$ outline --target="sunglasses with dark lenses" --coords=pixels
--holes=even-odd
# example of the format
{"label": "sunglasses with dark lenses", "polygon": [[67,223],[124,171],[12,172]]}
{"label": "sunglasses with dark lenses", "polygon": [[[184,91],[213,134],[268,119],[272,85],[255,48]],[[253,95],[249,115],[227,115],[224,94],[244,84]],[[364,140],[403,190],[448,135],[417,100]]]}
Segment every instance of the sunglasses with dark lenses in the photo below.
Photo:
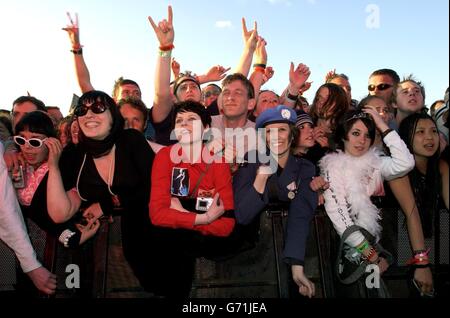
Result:
{"label": "sunglasses with dark lenses", "polygon": [[219,96],[220,94],[220,92],[218,91],[208,91],[204,93],[204,97],[207,98],[211,97],[212,96]]}
{"label": "sunglasses with dark lenses", "polygon": [[370,91],[374,91],[376,87],[379,91],[382,91],[392,87],[394,85],[389,84],[381,83],[383,84],[374,85],[372,84],[368,86],[368,90]]}
{"label": "sunglasses with dark lenses", "polygon": [[23,145],[27,144],[34,148],[40,148],[44,143],[44,142],[47,138],[42,139],[36,138],[25,139],[24,137],[20,136],[14,136],[13,138],[15,143],[20,146],[25,146]]}
{"label": "sunglasses with dark lenses", "polygon": [[94,103],[88,107],[89,106],[83,105],[79,106],[75,109],[74,114],[79,117],[84,116],[87,114],[88,110],[90,110],[94,113],[96,114],[100,114],[106,111],[108,108],[104,103],[100,102],[96,102]]}

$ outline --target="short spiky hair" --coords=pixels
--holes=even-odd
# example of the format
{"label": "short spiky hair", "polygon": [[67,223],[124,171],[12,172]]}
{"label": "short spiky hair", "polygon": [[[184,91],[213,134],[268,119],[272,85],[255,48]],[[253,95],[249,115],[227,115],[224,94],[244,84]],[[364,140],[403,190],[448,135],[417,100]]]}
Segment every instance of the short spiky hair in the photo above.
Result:
{"label": "short spiky hair", "polygon": [[200,103],[195,101],[187,100],[189,101],[180,102],[175,104],[174,107],[174,114],[173,118],[172,127],[173,129],[175,127],[175,123],[176,117],[178,113],[192,112],[198,114],[201,119],[202,123],[204,127],[209,126],[210,128],[211,124],[211,117],[209,113],[205,107]]}
{"label": "short spiky hair", "polygon": [[414,83],[419,86],[423,98],[424,106],[425,104],[425,90],[424,86],[421,81],[419,81],[415,78],[413,74],[411,74],[409,75],[404,77],[403,80],[398,82],[394,87],[391,98],[391,103],[394,104],[396,103],[397,97],[397,90],[400,86],[401,85],[407,82],[411,82]]}

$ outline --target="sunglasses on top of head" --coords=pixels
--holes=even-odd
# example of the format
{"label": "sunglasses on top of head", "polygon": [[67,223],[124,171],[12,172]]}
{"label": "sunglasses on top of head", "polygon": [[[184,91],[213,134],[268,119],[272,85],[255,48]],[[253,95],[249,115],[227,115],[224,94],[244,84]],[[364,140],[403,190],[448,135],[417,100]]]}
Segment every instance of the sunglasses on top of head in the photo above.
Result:
{"label": "sunglasses on top of head", "polygon": [[372,84],[368,86],[368,90],[370,91],[374,91],[376,88],[380,91],[382,91],[392,87],[394,85],[383,83],[382,84],[374,85]]}
{"label": "sunglasses on top of head", "polygon": [[90,110],[94,113],[96,114],[100,114],[106,111],[108,108],[104,103],[96,101],[92,105],[88,106],[84,105],[79,106],[75,109],[74,114],[79,117],[84,116],[87,114],[88,110]]}
{"label": "sunglasses on top of head", "polygon": [[20,136],[14,136],[13,138],[15,143],[20,146],[25,146],[25,144],[27,144],[34,148],[40,148],[44,143],[44,142],[47,138],[42,139],[36,138],[25,139],[24,137]]}

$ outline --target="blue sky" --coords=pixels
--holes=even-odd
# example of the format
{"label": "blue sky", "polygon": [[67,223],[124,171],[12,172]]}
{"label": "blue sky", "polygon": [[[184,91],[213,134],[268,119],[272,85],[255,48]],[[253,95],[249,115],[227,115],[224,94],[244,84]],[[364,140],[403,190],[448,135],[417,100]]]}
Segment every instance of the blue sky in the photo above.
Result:
{"label": "blue sky", "polygon": [[198,74],[204,73],[210,67],[217,64],[232,68],[237,64],[243,45],[240,19],[245,16],[249,29],[257,20],[259,33],[267,40],[268,64],[274,67],[275,75],[265,87],[280,92],[287,85],[289,62],[308,64],[311,70],[312,87],[305,95],[311,101],[316,90],[322,83],[327,70],[336,68],[337,72],[347,74],[350,78],[354,98],[361,99],[367,92],[368,75],[377,68],[393,68],[401,77],[412,73],[424,83],[427,95],[426,102],[429,106],[434,100],[442,98],[449,82],[449,1],[445,0],[237,0],[218,1],[106,0],[18,0],[12,1],[0,0],[0,37],[2,45],[0,56],[0,108],[10,109],[13,100],[28,91],[49,105],[59,105],[66,115],[73,93],[80,94],[75,76],[69,40],[62,28],[68,23],[66,12],[78,12],[85,59],[90,70],[92,83],[95,88],[110,93],[115,79],[122,75],[138,82],[142,88],[144,102],[150,107],[153,99],[154,68],[158,43],[146,16],[151,15],[156,22],[167,17],[167,5],[172,4],[174,13],[175,45],[173,55],[181,64],[181,70],[191,70]]}

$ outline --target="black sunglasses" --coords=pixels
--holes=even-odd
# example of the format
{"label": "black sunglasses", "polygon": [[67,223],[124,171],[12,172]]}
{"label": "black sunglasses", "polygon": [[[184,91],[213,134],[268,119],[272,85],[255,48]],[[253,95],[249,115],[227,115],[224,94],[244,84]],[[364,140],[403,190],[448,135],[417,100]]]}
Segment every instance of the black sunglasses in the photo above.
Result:
{"label": "black sunglasses", "polygon": [[31,147],[36,148],[40,148],[43,144],[44,142],[47,138],[42,139],[36,138],[25,139],[24,137],[20,136],[14,136],[13,138],[15,143],[20,146],[24,146],[27,142]]}
{"label": "black sunglasses", "polygon": [[214,91],[210,90],[212,91],[208,91],[204,93],[204,97],[207,98],[211,97],[212,96],[218,96],[220,95],[220,91]]}
{"label": "black sunglasses", "polygon": [[104,103],[96,101],[90,106],[83,105],[79,106],[75,109],[74,114],[79,117],[84,116],[86,115],[89,109],[94,113],[96,114],[100,114],[106,111],[108,108]]}
{"label": "black sunglasses", "polygon": [[368,86],[368,90],[370,91],[374,91],[376,87],[379,91],[382,91],[392,87],[394,85],[383,83],[382,84],[374,85],[372,84]]}

